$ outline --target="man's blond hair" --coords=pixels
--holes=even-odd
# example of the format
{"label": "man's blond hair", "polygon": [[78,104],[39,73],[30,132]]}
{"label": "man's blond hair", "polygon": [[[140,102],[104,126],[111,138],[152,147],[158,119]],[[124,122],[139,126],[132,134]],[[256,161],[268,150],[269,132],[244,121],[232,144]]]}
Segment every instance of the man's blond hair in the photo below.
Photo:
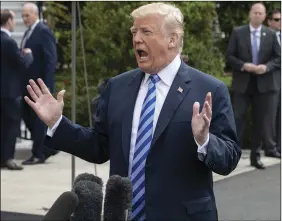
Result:
{"label": "man's blond hair", "polygon": [[131,14],[133,18],[133,19],[146,17],[146,16],[151,15],[159,15],[163,17],[164,19],[164,26],[165,30],[178,35],[178,41],[177,46],[179,50],[179,52],[181,52],[183,47],[184,27],[184,19],[183,15],[179,9],[173,5],[165,3],[150,3],[152,4],[147,4],[140,7],[134,10]]}

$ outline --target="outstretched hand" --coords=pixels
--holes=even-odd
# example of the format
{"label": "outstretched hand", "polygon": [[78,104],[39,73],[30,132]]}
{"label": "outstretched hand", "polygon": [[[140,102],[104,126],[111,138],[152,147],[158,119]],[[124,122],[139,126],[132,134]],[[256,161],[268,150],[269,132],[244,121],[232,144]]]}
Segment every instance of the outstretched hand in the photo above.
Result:
{"label": "outstretched hand", "polygon": [[57,95],[57,99],[54,98],[51,94],[49,90],[42,80],[39,78],[37,81],[40,87],[32,80],[28,80],[30,85],[27,85],[27,89],[30,95],[31,99],[29,97],[25,96],[24,98],[25,100],[35,112],[42,121],[50,128],[52,128],[55,124],[62,114],[64,103],[63,99],[65,91],[66,90],[61,90]]}
{"label": "outstretched hand", "polygon": [[192,131],[195,138],[197,142],[201,145],[203,145],[207,139],[209,131],[210,124],[212,117],[212,97],[210,91],[206,96],[204,105],[201,113],[199,113],[200,106],[199,102],[195,102],[193,106],[192,126]]}

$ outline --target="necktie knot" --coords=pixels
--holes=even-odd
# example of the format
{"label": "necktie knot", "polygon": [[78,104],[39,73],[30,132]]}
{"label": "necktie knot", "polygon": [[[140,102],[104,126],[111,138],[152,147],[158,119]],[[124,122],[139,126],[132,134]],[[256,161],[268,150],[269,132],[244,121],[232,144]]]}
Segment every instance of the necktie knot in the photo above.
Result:
{"label": "necktie knot", "polygon": [[152,83],[156,84],[160,79],[160,77],[156,74],[150,76],[150,81],[151,79]]}

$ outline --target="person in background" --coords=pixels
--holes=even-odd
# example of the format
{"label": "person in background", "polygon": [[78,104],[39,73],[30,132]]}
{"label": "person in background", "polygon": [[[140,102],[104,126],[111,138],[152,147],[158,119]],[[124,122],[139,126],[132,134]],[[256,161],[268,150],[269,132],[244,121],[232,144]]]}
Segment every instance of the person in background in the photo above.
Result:
{"label": "person in background", "polygon": [[[33,3],[25,3],[22,10],[22,17],[25,25],[28,28],[25,33],[21,43],[21,48],[27,47],[32,49],[34,59],[33,63],[28,69],[25,76],[25,83],[27,83],[29,79],[36,79],[40,77],[45,81],[47,86],[52,93],[54,92],[54,73],[56,69],[57,59],[56,41],[54,36],[50,29],[43,23],[39,19],[39,14],[37,5]],[[31,165],[43,163],[51,156],[56,154],[57,151],[45,147],[43,142],[47,129],[43,122],[39,119],[32,109],[23,101],[22,113],[24,122],[31,134],[31,138],[33,141],[32,152],[32,156],[22,163],[24,165]],[[27,95],[25,87],[22,94]]]}
{"label": "person in background", "polygon": [[[276,34],[278,42],[281,48],[281,11],[277,9],[274,10],[270,12],[269,12],[267,21],[268,27],[272,29]],[[277,97],[278,101],[277,110],[276,125],[275,130],[276,128],[276,139],[277,149],[280,154],[281,154],[281,88],[279,93]],[[281,75],[281,69],[279,69],[280,71],[280,77]],[[275,112],[275,107],[274,110]]]}
{"label": "person in background", "polygon": [[230,38],[226,55],[228,63],[231,65],[233,74],[232,82],[233,104],[234,111],[239,141],[241,146],[243,142],[244,129],[246,118],[246,113],[249,105],[252,104],[253,115],[253,122],[251,142],[251,152],[250,156],[251,166],[261,169],[266,168],[260,159],[260,149],[262,141],[265,150],[265,155],[271,157],[282,158],[277,149],[276,143],[274,139],[274,131],[276,116],[273,109],[277,107],[277,95],[280,90],[281,85],[280,80],[281,56],[280,48],[275,33],[262,24],[266,16],[266,11],[264,5],[260,3],[256,3],[251,6],[249,14],[249,24],[234,29]]}
{"label": "person in background", "polygon": [[7,168],[10,170],[22,170],[23,168],[15,163],[13,159],[14,159],[16,140],[18,133],[18,129],[20,125],[20,107],[22,76],[22,70],[27,68],[33,61],[32,53],[30,49],[26,48],[20,51],[16,42],[11,36],[11,32],[13,32],[15,25],[15,12],[3,8],[1,11],[1,114],[1,168]]}

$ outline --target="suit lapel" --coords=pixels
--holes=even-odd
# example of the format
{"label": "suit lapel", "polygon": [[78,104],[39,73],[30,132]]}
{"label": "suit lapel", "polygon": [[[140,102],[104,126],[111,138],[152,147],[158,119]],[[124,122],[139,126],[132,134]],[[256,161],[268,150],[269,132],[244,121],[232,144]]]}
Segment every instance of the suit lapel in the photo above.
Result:
{"label": "suit lapel", "polygon": [[135,74],[126,86],[128,87],[127,92],[128,90],[127,97],[127,101],[125,104],[125,110],[123,115],[122,128],[122,147],[125,158],[125,161],[128,168],[129,162],[129,156],[131,136],[132,129],[133,115],[135,104],[141,83],[144,76],[144,73],[140,70],[139,72]]}
{"label": "suit lapel", "polygon": [[173,82],[166,98],[163,106],[160,113],[156,127],[151,145],[151,147],[152,147],[168,125],[178,107],[181,103],[189,91],[191,86],[189,82],[191,79],[188,72],[188,66],[183,63],[183,60],[182,63],[176,76]]}
{"label": "suit lapel", "polygon": [[260,43],[259,50],[259,54],[258,56],[259,60],[260,63],[261,59],[261,58],[263,54],[263,51],[265,43],[266,37],[267,37],[266,32],[266,27],[264,26],[262,26],[261,31]]}

